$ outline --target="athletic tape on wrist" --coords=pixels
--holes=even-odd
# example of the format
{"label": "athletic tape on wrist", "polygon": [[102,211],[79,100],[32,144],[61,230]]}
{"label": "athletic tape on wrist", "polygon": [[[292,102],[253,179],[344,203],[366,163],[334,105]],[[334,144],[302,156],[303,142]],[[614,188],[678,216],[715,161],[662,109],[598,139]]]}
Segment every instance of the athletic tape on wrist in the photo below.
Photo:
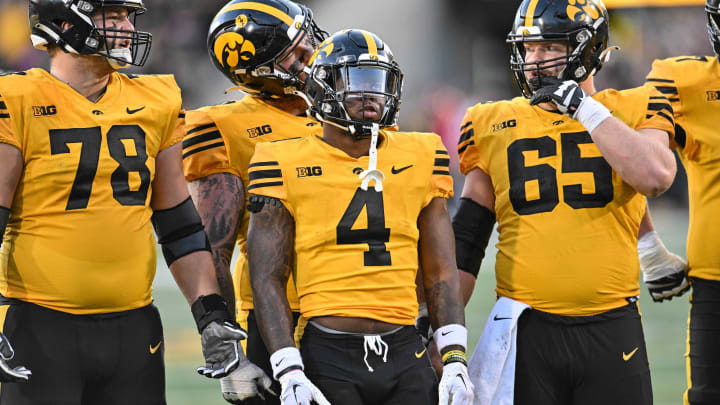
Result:
{"label": "athletic tape on wrist", "polygon": [[451,324],[440,327],[433,335],[440,353],[446,347],[456,345],[463,347],[465,350],[467,347],[467,330],[463,325],[457,324]]}
{"label": "athletic tape on wrist", "polygon": [[589,96],[586,96],[580,104],[575,114],[574,118],[584,126],[588,133],[592,133],[604,120],[612,116],[609,110],[603,105]]}
{"label": "athletic tape on wrist", "polygon": [[270,356],[270,360],[274,378],[278,380],[285,370],[294,367],[303,370],[304,366],[300,352],[296,347],[286,347],[276,351]]}

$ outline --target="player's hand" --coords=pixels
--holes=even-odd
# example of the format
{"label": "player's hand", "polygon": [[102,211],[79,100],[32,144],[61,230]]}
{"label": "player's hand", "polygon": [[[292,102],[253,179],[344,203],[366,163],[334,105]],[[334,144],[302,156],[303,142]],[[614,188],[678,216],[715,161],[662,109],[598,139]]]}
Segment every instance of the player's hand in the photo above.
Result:
{"label": "player's hand", "polygon": [[466,365],[460,362],[447,363],[443,368],[443,373],[439,385],[439,405],[470,405],[473,403],[474,387],[469,378]]}
{"label": "player's hand", "polygon": [[256,396],[258,396],[264,400],[264,392],[266,391],[274,395],[278,395],[271,391],[270,388],[272,381],[270,377],[265,374],[265,372],[242,355],[243,360],[240,361],[236,369],[227,376],[222,378],[220,381],[223,398],[228,402],[234,404],[239,404],[246,399]]}
{"label": "player's hand", "polygon": [[330,403],[324,396],[320,390],[307,378],[302,370],[298,369],[286,373],[278,378],[281,385],[281,405],[310,405],[314,402],[318,405],[330,405]]}
{"label": "player's hand", "polygon": [[239,342],[247,337],[247,333],[235,323],[228,321],[213,321],[204,328],[201,333],[201,341],[203,354],[206,362],[206,366],[197,368],[198,373],[210,378],[221,378],[226,376],[237,367],[241,360],[247,360],[245,357]]}
{"label": "player's hand", "polygon": [[421,304],[419,308],[419,312],[417,317],[415,320],[415,327],[417,331],[420,335],[423,345],[428,346],[433,335],[428,312],[426,304]]}
{"label": "player's hand", "polygon": [[14,350],[9,341],[4,334],[0,333],[0,382],[4,383],[11,382],[23,382],[28,380],[32,374],[31,371],[23,366],[19,366],[12,368],[6,363],[14,357]]}
{"label": "player's hand", "polygon": [[530,99],[530,104],[535,105],[546,102],[550,102],[554,104],[560,112],[574,119],[575,115],[586,94],[575,81],[571,80],[563,81],[559,79],[547,77],[543,77],[542,81],[545,86],[537,90]]}
{"label": "player's hand", "polygon": [[686,292],[690,287],[687,276],[688,265],[682,258],[668,251],[655,231],[650,231],[643,235],[638,241],[638,253],[644,281],[647,286],[652,298],[656,302],[661,302],[666,299],[670,300],[672,297],[680,296]]}

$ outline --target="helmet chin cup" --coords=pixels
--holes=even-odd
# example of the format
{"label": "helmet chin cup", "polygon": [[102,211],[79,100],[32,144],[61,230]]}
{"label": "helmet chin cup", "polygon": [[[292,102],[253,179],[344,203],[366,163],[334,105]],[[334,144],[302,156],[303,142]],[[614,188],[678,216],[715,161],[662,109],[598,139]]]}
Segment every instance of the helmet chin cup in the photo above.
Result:
{"label": "helmet chin cup", "polygon": [[132,61],[132,54],[130,48],[118,48],[116,49],[111,49],[106,57],[106,59],[112,68],[116,70],[127,68],[131,67]]}

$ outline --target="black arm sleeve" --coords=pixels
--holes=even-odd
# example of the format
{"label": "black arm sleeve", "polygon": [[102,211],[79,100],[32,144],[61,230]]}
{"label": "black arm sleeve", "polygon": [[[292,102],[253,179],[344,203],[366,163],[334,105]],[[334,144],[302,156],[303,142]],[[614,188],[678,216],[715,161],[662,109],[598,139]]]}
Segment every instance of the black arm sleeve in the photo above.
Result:
{"label": "black arm sleeve", "polygon": [[163,210],[155,210],[151,219],[153,225],[162,247],[162,251],[168,266],[176,260],[188,254],[198,251],[212,251],[200,217],[193,203],[192,199],[189,197],[178,206]]}
{"label": "black arm sleeve", "polygon": [[485,251],[496,220],[495,214],[485,207],[468,198],[461,198],[458,209],[453,218],[452,223],[455,236],[456,258],[458,269],[477,277],[481,262],[485,255]]}

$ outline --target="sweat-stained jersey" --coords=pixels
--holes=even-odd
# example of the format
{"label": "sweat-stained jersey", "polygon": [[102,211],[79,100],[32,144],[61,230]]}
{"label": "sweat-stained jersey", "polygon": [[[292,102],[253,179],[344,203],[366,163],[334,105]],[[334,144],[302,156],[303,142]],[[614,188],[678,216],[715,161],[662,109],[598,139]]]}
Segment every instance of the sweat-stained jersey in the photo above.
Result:
{"label": "sweat-stained jersey", "polygon": [[[595,314],[626,305],[626,298],[639,295],[639,263],[636,249],[638,228],[645,209],[645,198],[624,182],[603,158],[584,127],[578,122],[566,116],[531,106],[525,97],[507,101],[479,105],[469,108],[463,121],[459,143],[460,171],[465,174],[476,167],[490,176],[494,190],[499,239],[496,263],[497,294],[526,303],[539,310],[562,315],[575,316]],[[606,90],[592,96],[633,129],[655,128],[673,134],[672,110],[667,99],[649,86],[624,91]]]}
{"label": "sweat-stained jersey", "polygon": [[[255,149],[256,144],[300,137],[312,134],[321,134],[322,126],[312,118],[296,116],[274,107],[252,96],[246,96],[240,101],[188,111],[186,117],[186,135],[183,144],[183,161],[186,180],[191,181],[217,173],[229,173],[241,178],[246,189],[249,184],[248,166]],[[242,310],[253,309],[253,299],[246,256],[246,242],[249,219],[249,213],[246,209],[238,230],[237,243],[240,252],[233,275],[236,298]],[[288,283],[288,299],[292,310],[297,311],[299,307],[294,283],[291,277]],[[247,191],[245,197],[247,206]]]}
{"label": "sweat-stained jersey", "polygon": [[180,91],[172,76],[138,76],[113,73],[105,94],[95,104],[40,68],[0,77],[0,142],[15,146],[22,151],[23,169],[11,209],[11,214],[0,254],[0,293],[4,296],[30,302],[56,310],[76,314],[106,313],[135,309],[149,304],[156,265],[156,243],[151,224],[151,183],[155,175],[155,159],[160,151],[182,140],[184,122]]}
{"label": "sweat-stained jersey", "polygon": [[720,239],[720,170],[720,64],[716,57],[683,56],[662,60],[656,60],[646,80],[648,85],[654,86],[669,98],[675,114],[676,130],[674,145],[687,172],[689,201],[689,225],[687,241],[687,254],[690,276],[704,279],[720,281],[720,249],[717,244]]}
{"label": "sweat-stained jersey", "polygon": [[417,314],[415,280],[418,268],[418,216],[434,197],[449,198],[452,194],[452,179],[449,173],[449,157],[440,139],[436,134],[381,131],[382,143],[378,146],[377,167],[385,176],[382,192],[376,192],[371,181],[369,189],[363,192],[358,174],[368,167],[368,157],[353,158],[314,135],[303,139],[257,145],[250,167],[249,193],[277,198],[282,201],[295,220],[296,285],[300,301],[300,311],[305,319],[322,316],[362,317],[395,324],[412,325]]}

